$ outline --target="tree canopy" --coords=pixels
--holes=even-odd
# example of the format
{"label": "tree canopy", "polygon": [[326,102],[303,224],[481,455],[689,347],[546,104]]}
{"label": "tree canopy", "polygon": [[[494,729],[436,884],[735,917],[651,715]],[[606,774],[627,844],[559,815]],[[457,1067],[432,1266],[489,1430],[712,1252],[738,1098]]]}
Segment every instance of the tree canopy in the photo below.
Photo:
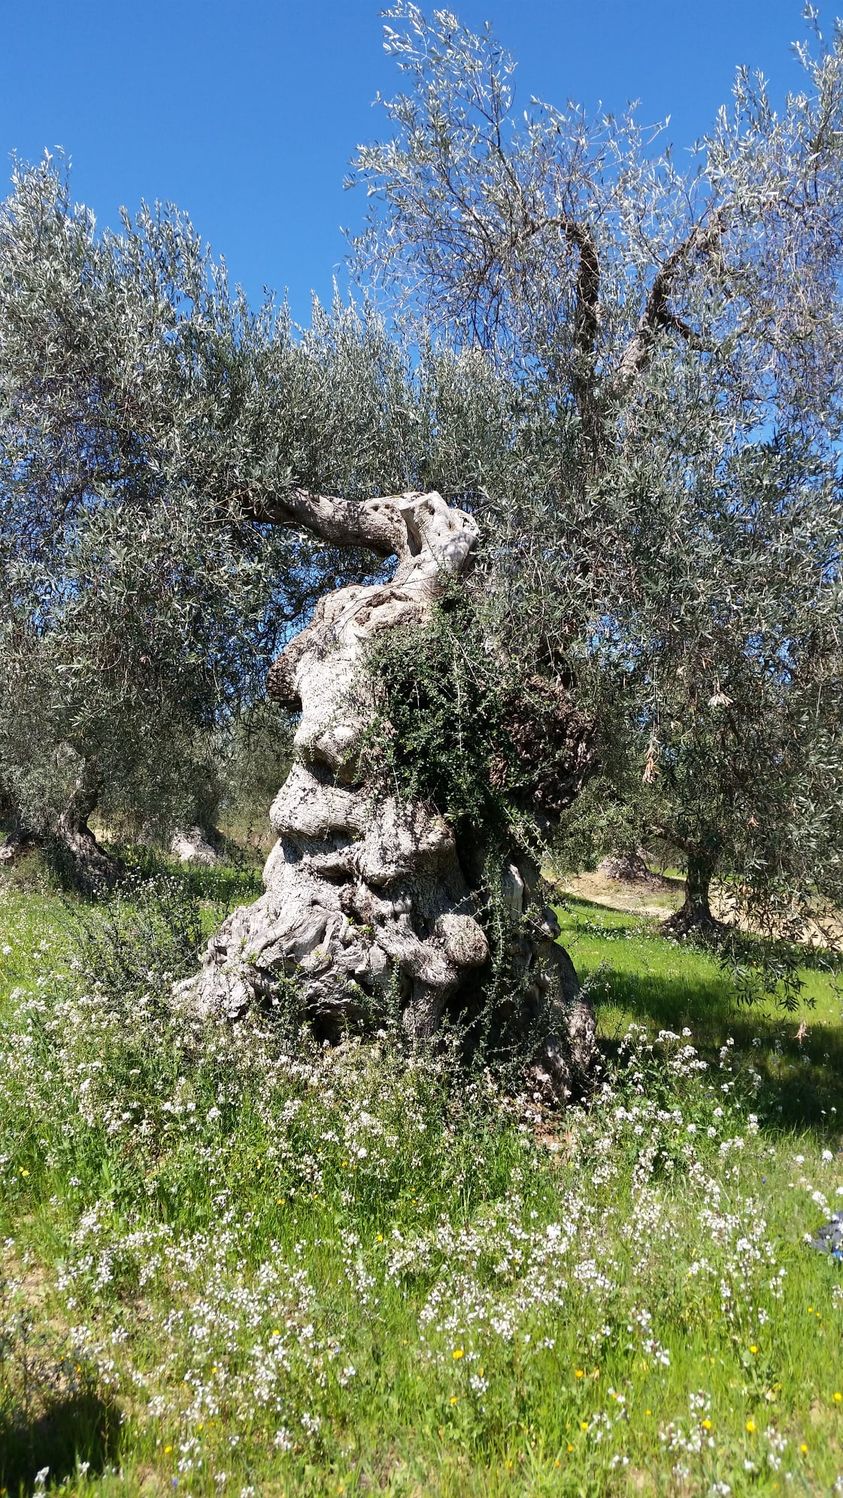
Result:
{"label": "tree canopy", "polygon": [[488,496],[501,630],[548,641],[576,671],[581,693],[602,697],[605,757],[638,831],[654,823],[689,856],[741,876],[744,896],[757,904],[824,889],[839,899],[843,757],[841,742],[841,391],[843,387],[843,34],[825,40],[814,23],[797,50],[805,84],[776,111],[764,78],[739,69],[733,95],[683,166],[660,129],[641,126],[633,109],[620,117],[537,101],[516,109],[514,63],[488,28],[476,36],[443,9],[428,18],[412,3],[390,10],[385,41],[401,72],[403,91],[384,102],[389,138],[358,150],[356,166],[370,197],[369,227],[358,245],[359,259],[402,315],[437,325],[460,347],[478,350],[522,392],[523,482]]}
{"label": "tree canopy", "polygon": [[284,306],[249,307],[180,211],[145,207],[113,234],[73,203],[61,164],[18,169],[0,220],[0,539],[4,563],[0,774],[27,817],[55,819],[77,791],[137,807],[176,805],[206,749],[200,735],[227,723],[259,693],[268,658],[327,586],[372,575],[404,544],[381,497],[435,488],[477,519],[479,540],[471,590],[480,639],[513,677],[561,683],[594,719],[612,804],[637,828],[657,826],[690,856],[704,855],[755,903],[841,897],[841,379],[843,359],[843,40],[812,31],[798,49],[805,84],[776,111],[764,80],[746,70],[686,167],[633,112],[591,118],[577,105],[515,104],[514,64],[489,30],[474,36],[450,13],[399,3],[388,14],[386,35],[404,90],[384,104],[389,136],[356,154],[371,212],[356,258],[365,293],[361,306],[316,307],[310,329],[295,329]]}
{"label": "tree canopy", "polygon": [[207,771],[208,733],[230,725],[239,710],[263,696],[268,661],[325,588],[372,571],[379,559],[353,545],[371,538],[321,526],[306,497],[310,487],[354,501],[390,489],[412,488],[429,465],[453,488],[472,482],[470,469],[482,464],[475,384],[458,361],[432,352],[415,374],[407,355],[366,308],[315,308],[311,328],[297,331],[283,305],[250,310],[181,212],[145,206],[117,232],[98,233],[91,213],[73,203],[63,166],[47,159],[35,168],[20,167],[0,216],[0,545],[3,559],[0,760],[5,787],[30,826],[54,825],[83,780],[88,808],[133,810],[152,821],[179,815]]}

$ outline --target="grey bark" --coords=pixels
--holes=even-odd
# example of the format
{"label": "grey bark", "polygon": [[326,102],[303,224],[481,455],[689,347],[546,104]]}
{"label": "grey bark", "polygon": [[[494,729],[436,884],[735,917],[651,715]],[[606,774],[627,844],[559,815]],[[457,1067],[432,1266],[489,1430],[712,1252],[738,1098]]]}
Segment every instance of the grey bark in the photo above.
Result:
{"label": "grey bark", "polygon": [[113,885],[120,876],[122,869],[120,862],[101,847],[89,824],[99,799],[99,785],[95,770],[89,762],[83,761],[67,803],[51,829],[47,840],[53,860],[58,864],[60,874],[83,893],[94,894]]}
{"label": "grey bark", "polygon": [[170,853],[183,864],[199,866],[215,866],[219,861],[219,855],[201,827],[195,825],[187,828],[177,829],[173,834],[170,844]]}
{"label": "grey bark", "polygon": [[0,845],[0,867],[10,867],[32,847],[32,838],[21,825],[15,825]]}
{"label": "grey bark", "polygon": [[664,924],[664,929],[674,936],[701,935],[714,935],[723,930],[723,925],[712,913],[710,903],[710,892],[717,865],[717,851],[689,846],[686,850],[687,867],[683,905]]}
{"label": "grey bark", "polygon": [[603,858],[597,866],[597,872],[609,879],[620,882],[646,885],[653,888],[665,888],[666,881],[650,869],[643,849],[630,848],[615,852]]}
{"label": "grey bark", "polygon": [[[480,895],[465,878],[472,861],[461,855],[452,826],[431,807],[376,793],[363,774],[360,755],[375,707],[358,669],[367,646],[381,634],[422,624],[447,582],[468,575],[477,538],[476,521],[434,493],[390,497],[356,505],[298,491],[261,512],[261,518],[307,525],[325,538],[397,556],[395,575],[384,585],[346,587],[322,598],[309,625],[284,651],[269,672],[269,694],[300,712],[292,769],[271,807],[270,820],[278,838],[264,869],[265,894],[253,905],[235,911],[209,943],[200,974],[177,987],[179,999],[206,1012],[237,1018],[253,1001],[278,1002],[288,980],[294,979],[315,1028],[332,1039],[390,994],[400,1004],[406,1030],[419,1039],[433,1035],[446,1011],[476,990],[489,961],[489,943],[480,918]],[[589,1006],[580,998],[573,964],[555,940],[558,930],[549,912],[528,913],[538,871],[516,856],[503,874],[501,891],[520,933],[513,962],[513,983],[528,1014],[548,995],[557,995],[554,1026],[536,1059],[536,1082],[557,1096],[573,1091],[592,1068],[595,1027]]]}

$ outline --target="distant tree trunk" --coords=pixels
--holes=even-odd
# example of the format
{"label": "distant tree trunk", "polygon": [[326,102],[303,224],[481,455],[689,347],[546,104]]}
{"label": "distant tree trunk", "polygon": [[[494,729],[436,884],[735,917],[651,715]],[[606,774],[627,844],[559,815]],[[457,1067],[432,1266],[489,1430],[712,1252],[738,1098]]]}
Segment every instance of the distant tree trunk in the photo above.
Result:
{"label": "distant tree trunk", "polygon": [[50,854],[60,876],[69,884],[85,893],[95,893],[114,884],[122,870],[119,862],[101,847],[88,824],[98,802],[100,786],[95,770],[89,761],[83,761],[66,805],[48,834]]}
{"label": "distant tree trunk", "polygon": [[664,929],[677,936],[693,934],[714,934],[723,929],[723,925],[713,915],[710,904],[710,892],[718,861],[718,851],[689,844],[686,849],[687,870],[685,884],[685,896],[683,904],[664,924]]}
{"label": "distant tree trunk", "polygon": [[[397,556],[399,565],[388,584],[343,588],[321,599],[308,626],[285,650],[270,670],[269,694],[300,712],[292,770],[273,803],[270,818],[278,839],[264,870],[265,894],[252,906],[235,911],[210,942],[201,973],[178,987],[180,998],[203,1011],[236,1017],[257,998],[271,1006],[293,978],[316,1030],[331,1039],[386,1001],[400,1007],[407,1032],[419,1038],[432,1035],[448,1011],[465,1012],[490,965],[490,944],[483,917],[484,892],[475,887],[473,849],[458,846],[454,828],[428,805],[385,795],[366,782],[360,756],[375,708],[360,686],[359,668],[369,641],[393,630],[405,631],[423,623],[445,587],[468,573],[477,536],[476,521],[434,493],[383,498],[361,504],[295,491],[255,518],[303,525],[331,541]],[[501,869],[500,892],[518,934],[512,961],[512,993],[521,995],[526,1029],[542,1004],[554,1004],[555,1023],[535,1060],[537,1083],[560,1097],[582,1087],[595,1059],[594,1024],[551,913],[530,905],[539,872],[515,848]],[[571,746],[571,800],[580,786],[581,742]]]}
{"label": "distant tree trunk", "polygon": [[33,839],[18,810],[8,797],[4,797],[4,813],[11,824],[5,838],[0,845],[0,868],[10,866],[31,847]]}
{"label": "distant tree trunk", "polygon": [[607,878],[618,882],[645,885],[660,889],[664,883],[662,877],[652,872],[647,861],[644,850],[636,847],[616,851],[604,857],[598,865],[597,872]]}

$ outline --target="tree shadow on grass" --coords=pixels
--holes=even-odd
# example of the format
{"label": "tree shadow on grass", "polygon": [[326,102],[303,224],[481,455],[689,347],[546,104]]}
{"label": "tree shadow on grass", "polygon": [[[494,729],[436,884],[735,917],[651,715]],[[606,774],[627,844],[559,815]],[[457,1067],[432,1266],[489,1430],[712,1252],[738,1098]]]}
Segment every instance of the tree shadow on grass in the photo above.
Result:
{"label": "tree shadow on grass", "polygon": [[56,1396],[40,1408],[38,1415],[6,1418],[0,1413],[0,1492],[5,1491],[13,1498],[24,1498],[43,1489],[36,1481],[37,1474],[48,1468],[46,1483],[47,1491],[74,1474],[80,1463],[88,1463],[88,1477],[99,1475],[116,1460],[120,1427],[119,1413],[116,1407],[91,1392],[66,1397]]}
{"label": "tree shadow on grass", "polygon": [[644,973],[613,972],[609,970],[595,973],[589,990],[598,1018],[604,1013],[604,1051],[610,1056],[616,1053],[626,1022],[619,1022],[613,1035],[608,1010],[617,1006],[640,1023],[677,1032],[686,1026],[692,1031],[692,1041],[704,1057],[713,1058],[729,1036],[734,1041],[733,1054],[737,1065],[751,1066],[761,1077],[756,1108],[766,1128],[776,1130],[811,1129],[821,1134],[838,1133],[843,1116],[843,1029],[808,1020],[806,1033],[802,1034],[796,1016],[755,1006],[738,1007],[721,983],[679,979]]}

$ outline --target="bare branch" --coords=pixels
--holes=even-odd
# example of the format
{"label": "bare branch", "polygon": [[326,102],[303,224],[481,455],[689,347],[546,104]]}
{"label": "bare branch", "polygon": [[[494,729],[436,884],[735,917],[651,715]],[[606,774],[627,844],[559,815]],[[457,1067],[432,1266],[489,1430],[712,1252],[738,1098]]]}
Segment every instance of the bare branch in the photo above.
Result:
{"label": "bare branch", "polygon": [[634,377],[645,368],[650,358],[654,337],[659,329],[670,328],[678,332],[694,347],[705,349],[707,346],[701,336],[670,310],[669,301],[678,272],[697,254],[713,257],[719,250],[723,227],[723,210],[716,212],[709,224],[697,224],[687,237],[672,251],[656,274],[636,331],[626,348],[621,360],[620,371],[622,380]]}
{"label": "bare branch", "polygon": [[408,549],[407,533],[399,505],[406,502],[408,495],[392,495],[361,501],[317,494],[301,487],[281,491],[270,498],[257,500],[248,497],[241,501],[244,517],[263,523],[301,527],[331,544],[343,547],[363,547],[384,558],[395,556],[402,558]]}

